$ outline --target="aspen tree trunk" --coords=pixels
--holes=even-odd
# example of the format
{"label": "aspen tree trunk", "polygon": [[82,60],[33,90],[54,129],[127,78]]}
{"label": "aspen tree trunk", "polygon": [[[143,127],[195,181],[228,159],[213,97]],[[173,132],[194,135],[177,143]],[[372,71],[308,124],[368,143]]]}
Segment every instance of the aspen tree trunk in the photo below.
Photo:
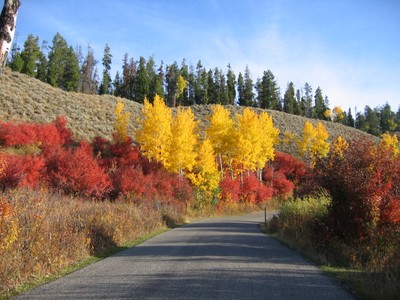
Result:
{"label": "aspen tree trunk", "polygon": [[13,38],[15,33],[17,16],[18,10],[21,4],[20,0],[5,0],[3,8],[0,17],[0,77],[4,71],[7,60],[7,56],[11,48]]}

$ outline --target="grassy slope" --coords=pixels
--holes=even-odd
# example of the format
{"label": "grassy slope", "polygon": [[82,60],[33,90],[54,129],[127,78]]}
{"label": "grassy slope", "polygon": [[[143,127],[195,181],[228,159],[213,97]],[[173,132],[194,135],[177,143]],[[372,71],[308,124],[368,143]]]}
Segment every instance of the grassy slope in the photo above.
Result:
{"label": "grassy slope", "polygon": [[[0,78],[0,120],[6,121],[10,120],[17,121],[49,122],[54,120],[59,114],[67,117],[69,125],[77,139],[91,140],[97,135],[108,138],[112,137],[114,117],[114,109],[118,98],[111,96],[88,95],[77,93],[68,93],[20,73],[12,72],[7,69],[4,76]],[[267,111],[273,116],[274,124],[280,129],[281,133],[288,131],[300,134],[305,122],[306,118],[275,111]],[[343,125],[330,122],[323,122],[332,138],[340,135],[348,140],[366,136],[366,133]],[[141,105],[133,101],[123,100],[125,104],[125,109],[131,113],[130,130],[132,134],[136,127],[136,120],[140,113]],[[192,107],[196,117],[200,119],[200,125],[203,130],[207,125],[206,116],[211,114],[211,106],[203,106],[197,105]],[[235,106],[228,106],[233,114],[241,112],[243,108]],[[280,148],[286,152],[292,153],[292,149],[286,149]],[[318,120],[311,120],[315,125]]]}

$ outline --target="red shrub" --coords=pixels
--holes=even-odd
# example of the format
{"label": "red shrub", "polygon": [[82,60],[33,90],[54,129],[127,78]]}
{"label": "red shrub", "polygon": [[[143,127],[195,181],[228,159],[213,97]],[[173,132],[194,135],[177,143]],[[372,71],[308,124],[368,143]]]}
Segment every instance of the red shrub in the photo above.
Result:
{"label": "red shrub", "polygon": [[326,221],[326,226],[330,229],[329,233],[349,242],[355,239],[364,239],[373,234],[383,226],[397,226],[400,218],[399,204],[400,200],[400,190],[398,186],[400,179],[400,157],[393,157],[390,153],[378,152],[376,146],[370,141],[364,140],[351,143],[342,158],[332,153],[325,159],[318,161],[315,168],[319,182],[330,194],[332,198],[332,203],[329,210],[329,215]]}
{"label": "red shrub", "polygon": [[47,149],[46,156],[48,158],[47,165],[47,174],[49,182],[56,188],[60,188],[66,191],[77,193],[89,197],[104,198],[111,189],[111,183],[107,175],[102,167],[100,167],[97,161],[93,156],[93,151],[89,144],[82,142],[81,143],[78,148],[67,150],[60,148],[54,148]]}
{"label": "red shrub", "polygon": [[234,179],[228,175],[226,175],[223,180],[220,181],[221,194],[221,198],[226,201],[229,202],[238,202],[239,200],[240,186],[240,180],[238,179]]}
{"label": "red shrub", "polygon": [[249,175],[243,178],[243,182],[240,193],[240,197],[243,201],[251,203],[257,203],[262,202],[268,200],[272,197],[273,193],[273,189],[265,185],[261,182],[259,180],[254,174]]}
{"label": "red shrub", "polygon": [[135,168],[131,167],[126,167],[120,168],[113,174],[113,183],[116,194],[131,195],[138,198],[143,198],[147,189],[149,189],[145,187],[149,184],[149,179],[145,177],[141,171]]}
{"label": "red shrub", "polygon": [[266,183],[272,187],[274,192],[274,196],[282,196],[284,197],[291,196],[295,187],[295,185],[292,181],[288,180],[283,171],[281,170],[276,171],[274,168],[270,167],[265,167],[263,171],[263,179]]}
{"label": "red shrub", "polygon": [[272,164],[276,170],[278,170],[284,174],[287,179],[295,183],[295,184],[305,176],[306,172],[306,164],[292,156],[281,152],[275,152],[275,158]]}
{"label": "red shrub", "polygon": [[63,117],[57,117],[54,123],[40,124],[23,123],[19,124],[15,124],[11,122],[0,122],[0,144],[1,144],[7,147],[20,146],[35,144],[40,145],[64,145],[70,143],[72,135],[70,131],[66,127],[66,119]]}
{"label": "red shrub", "polygon": [[43,173],[45,164],[44,160],[42,156],[32,155],[27,156],[13,155],[9,155],[6,157],[7,161],[7,166],[4,173],[0,180],[0,185],[5,188],[26,187],[37,187],[40,183],[40,181],[43,177]]}

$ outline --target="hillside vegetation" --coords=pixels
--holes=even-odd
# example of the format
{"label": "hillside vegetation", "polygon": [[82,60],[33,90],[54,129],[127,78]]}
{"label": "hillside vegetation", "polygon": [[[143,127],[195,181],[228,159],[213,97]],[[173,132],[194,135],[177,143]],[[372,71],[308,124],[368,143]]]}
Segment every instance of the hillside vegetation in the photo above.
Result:
{"label": "hillside vegetation", "polygon": [[[111,138],[115,116],[114,111],[118,98],[110,95],[93,95],[71,92],[66,92],[58,88],[54,88],[49,85],[38,80],[17,72],[13,72],[7,69],[4,76],[0,78],[0,119],[4,121],[24,121],[44,123],[54,121],[60,114],[67,118],[69,127],[77,140],[91,140],[96,136]],[[296,134],[301,134],[306,118],[277,111],[267,110],[274,120],[274,124],[282,134],[286,131]],[[331,140],[339,135],[348,140],[352,140],[367,136],[373,137],[354,128],[331,122],[322,121],[330,135]],[[130,135],[138,128],[136,120],[140,113],[142,105],[133,101],[124,99],[125,109],[130,112]],[[200,120],[200,128],[206,128],[208,121],[205,117],[211,115],[211,105],[194,105],[192,109],[196,118]],[[241,113],[245,107],[233,106],[228,106],[232,114]],[[283,145],[278,149],[293,154],[293,149],[282,149]],[[314,125],[321,120],[310,120]],[[259,113],[264,110],[256,109]]]}

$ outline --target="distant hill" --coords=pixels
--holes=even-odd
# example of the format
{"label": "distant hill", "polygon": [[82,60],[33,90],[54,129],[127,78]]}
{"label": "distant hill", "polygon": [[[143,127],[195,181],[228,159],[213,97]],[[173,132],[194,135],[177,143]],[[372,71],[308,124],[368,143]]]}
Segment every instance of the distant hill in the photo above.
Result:
{"label": "distant hill", "polygon": [[[19,122],[24,121],[41,123],[54,121],[57,116],[63,115],[67,118],[69,127],[73,132],[76,139],[91,140],[97,135],[107,138],[111,138],[113,130],[114,114],[115,105],[120,98],[108,95],[90,95],[64,91],[58,88],[54,88],[47,84],[23,74],[10,71],[8,68],[0,79],[0,120],[7,121],[11,120]],[[275,126],[282,132],[288,131],[300,135],[306,119],[315,124],[319,121],[277,111],[267,110],[273,118]],[[327,129],[332,139],[339,135],[348,140],[366,137],[375,138],[362,131],[339,124],[331,122],[322,121]],[[125,109],[131,113],[130,132],[132,136],[137,126],[136,120],[140,113],[142,105],[126,99],[122,99],[125,103]],[[206,128],[208,122],[206,118],[212,111],[212,105],[196,105],[191,107],[195,115],[200,121],[200,125],[202,129]],[[234,106],[227,106],[233,114],[242,112],[243,107]],[[278,150],[292,153],[294,149],[285,149],[282,144]],[[259,112],[264,110],[255,109]]]}

